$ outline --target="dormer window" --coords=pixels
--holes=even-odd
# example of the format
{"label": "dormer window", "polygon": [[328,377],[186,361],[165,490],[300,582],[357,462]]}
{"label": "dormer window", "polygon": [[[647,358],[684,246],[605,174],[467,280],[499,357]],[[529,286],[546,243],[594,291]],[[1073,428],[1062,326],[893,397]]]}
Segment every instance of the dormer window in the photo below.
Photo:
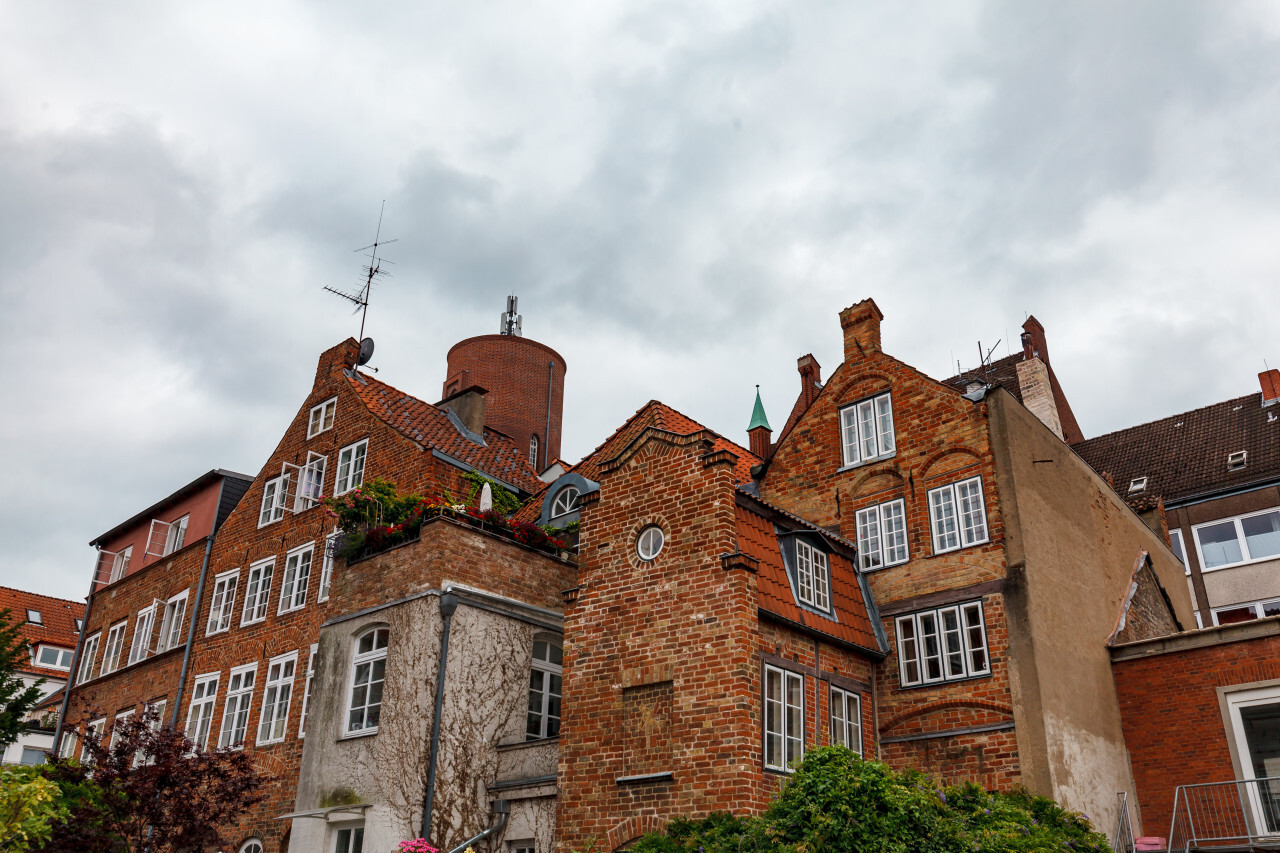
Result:
{"label": "dormer window", "polygon": [[1235,471],[1243,469],[1246,465],[1247,461],[1247,451],[1241,450],[1229,454],[1227,461],[1227,471]]}
{"label": "dormer window", "polygon": [[577,487],[571,485],[565,487],[558,492],[553,502],[550,513],[552,520],[570,513],[577,509],[580,492]]}
{"label": "dormer window", "polygon": [[806,542],[796,539],[796,563],[797,597],[801,603],[822,610],[830,610],[829,587],[829,569],[827,555]]}
{"label": "dormer window", "polygon": [[335,397],[312,408],[310,413],[307,437],[311,438],[331,428],[334,422],[337,398]]}
{"label": "dormer window", "polygon": [[1148,483],[1148,477],[1144,476],[1135,478],[1129,483],[1128,494],[1133,494],[1140,493],[1146,490]]}
{"label": "dormer window", "polygon": [[891,399],[889,392],[848,406],[840,410],[843,466],[847,467],[894,455],[896,448]]}

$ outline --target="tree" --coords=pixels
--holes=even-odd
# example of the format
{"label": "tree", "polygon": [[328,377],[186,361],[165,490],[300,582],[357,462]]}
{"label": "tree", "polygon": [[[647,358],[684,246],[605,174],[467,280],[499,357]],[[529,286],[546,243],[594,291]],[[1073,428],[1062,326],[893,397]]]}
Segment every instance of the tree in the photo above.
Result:
{"label": "tree", "polygon": [[146,850],[150,853],[174,853],[225,846],[228,842],[221,832],[266,797],[260,791],[269,778],[258,772],[246,752],[227,750],[203,751],[173,727],[162,726],[154,709],[117,721],[108,741],[87,731],[82,748],[86,763],[63,759],[45,767],[46,776],[59,784],[68,800],[72,818],[56,828],[46,850],[88,850],[121,853]]}
{"label": "tree", "polygon": [[16,672],[25,665],[29,665],[31,658],[30,648],[26,639],[20,632],[20,626],[26,622],[15,622],[9,609],[0,610],[0,750],[15,742],[27,726],[24,718],[42,698],[40,687],[44,682],[43,678],[28,687]]}
{"label": "tree", "polygon": [[21,767],[0,771],[0,850],[26,851],[49,840],[56,825],[70,817],[67,808],[61,798],[59,786],[42,776],[37,767]]}

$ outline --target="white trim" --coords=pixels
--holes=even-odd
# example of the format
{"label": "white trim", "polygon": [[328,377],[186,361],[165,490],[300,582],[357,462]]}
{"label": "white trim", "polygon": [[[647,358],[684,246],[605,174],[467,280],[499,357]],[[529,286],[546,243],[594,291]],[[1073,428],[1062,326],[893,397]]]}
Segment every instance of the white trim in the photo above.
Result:
{"label": "white trim", "polygon": [[[804,676],[799,673],[765,664],[762,686],[762,759],[765,768],[785,772],[794,772],[791,763],[804,756],[805,732],[805,701]],[[770,763],[770,737],[775,738],[781,762]],[[791,703],[789,687],[795,682],[799,683],[799,705]],[[793,732],[789,724],[792,719],[791,710],[799,710],[799,734]],[[778,691],[776,698],[771,698],[771,676],[776,676]],[[775,730],[770,727],[771,722],[779,723]]]}
{"label": "white trim", "polygon": [[[939,554],[983,544],[989,541],[989,529],[985,509],[985,496],[981,476],[976,476],[928,490],[927,497],[933,553]],[[977,506],[975,511],[971,503],[976,495]]]}
{"label": "white trim", "polygon": [[841,407],[839,411],[839,430],[841,449],[842,470],[866,463],[892,457],[896,454],[896,443],[891,392],[885,392]]}
{"label": "white trim", "polygon": [[829,699],[829,733],[831,744],[844,746],[856,752],[860,757],[863,753],[862,732],[861,697],[859,693],[831,685]]}
{"label": "white trim", "polygon": [[127,573],[133,549],[132,544],[115,553],[109,582],[113,583],[122,579]]}
{"label": "white trim", "polygon": [[101,674],[105,675],[120,669],[120,657],[123,651],[124,642],[129,622],[128,616],[125,619],[109,626],[106,639],[101,670]]}
{"label": "white trim", "polygon": [[548,515],[551,520],[570,514],[578,509],[579,489],[573,485],[566,485],[557,492]]}
{"label": "white trim", "polygon": [[281,580],[280,596],[277,615],[293,612],[305,607],[314,560],[315,540],[309,542],[291,549],[287,552]]}
{"label": "white trim", "polygon": [[[1212,625],[1216,626],[1222,624],[1218,617],[1220,613],[1246,608],[1250,608],[1254,614],[1250,620],[1234,620],[1237,621],[1251,621],[1255,619],[1264,618],[1269,615],[1280,615],[1280,598],[1270,598],[1212,608],[1211,613]],[[1270,614],[1266,614],[1266,608],[1270,604],[1277,612]]]}
{"label": "white trim", "polygon": [[[40,643],[32,649],[33,664],[41,667],[70,671],[74,650],[48,643]],[[41,660],[46,650],[54,652],[56,661],[60,661],[65,657],[67,663],[63,664],[58,662],[51,663]]]}
{"label": "white trim", "polygon": [[317,593],[317,603],[327,601],[331,591],[334,561],[335,541],[340,534],[336,531],[326,536],[319,587]]}
{"label": "white trim", "polygon": [[288,476],[283,474],[264,482],[264,484],[257,528],[262,528],[283,518],[285,512],[289,482]]}
{"label": "white trim", "polygon": [[831,612],[830,597],[830,573],[827,555],[823,552],[797,537],[795,541],[796,563],[796,595],[799,603],[827,612]]}
{"label": "white trim", "polygon": [[307,438],[310,439],[332,428],[336,417],[336,411],[337,395],[312,407],[309,412]]}
{"label": "white trim", "polygon": [[293,685],[296,678],[298,653],[296,650],[273,658],[268,661],[264,683],[263,703],[261,709],[256,744],[263,745],[278,743],[285,739],[292,696]]}
{"label": "white trim", "polygon": [[895,618],[895,629],[900,685],[910,687],[962,680],[990,674],[990,654],[982,601],[970,601],[901,615]]}
{"label": "white trim", "polygon": [[241,627],[265,620],[268,611],[274,572],[275,555],[249,565],[242,614]]}
{"label": "white trim", "polygon": [[82,684],[92,679],[94,662],[102,631],[98,631],[85,639],[81,652],[81,658],[77,674],[76,684]]}
{"label": "white trim", "polygon": [[165,603],[159,638],[156,649],[157,653],[171,649],[182,644],[181,630],[185,620],[185,613],[189,591],[189,587],[168,599]]}
{"label": "white trim", "polygon": [[318,644],[312,644],[310,648],[304,686],[304,695],[300,715],[298,731],[298,739],[305,738],[305,730],[309,706],[309,696],[315,673],[316,658],[318,653]]}
{"label": "white trim", "polygon": [[660,554],[665,544],[665,531],[657,524],[645,527],[638,536],[636,542],[636,554],[643,562],[651,562]]}
{"label": "white trim", "polygon": [[159,601],[154,599],[151,605],[139,610],[136,617],[132,644],[128,663],[131,665],[146,660],[151,651],[150,646],[154,629],[154,617]]}
{"label": "white trim", "polygon": [[[1243,530],[1243,521],[1274,513],[1280,516],[1280,507],[1272,507],[1266,509],[1234,516],[1217,519],[1192,526],[1192,532],[1202,572],[1209,572],[1267,561],[1280,560],[1280,553],[1257,557],[1253,557]],[[1236,537],[1235,544],[1239,548],[1242,559],[1209,567],[1206,562],[1200,532],[1206,528],[1222,525],[1227,523],[1233,524]]]}
{"label": "white trim", "polygon": [[[1229,734],[1234,740],[1240,773],[1239,779],[1254,780],[1259,778],[1254,769],[1244,728],[1241,711],[1245,708],[1269,705],[1280,705],[1280,685],[1236,691],[1223,694],[1231,730]],[[1260,796],[1259,785],[1244,785],[1252,810],[1253,827],[1257,835],[1274,838],[1278,833],[1267,831],[1266,815],[1270,814],[1274,817],[1274,807],[1264,804]]]}
{"label": "white trim", "polygon": [[199,751],[207,750],[216,706],[220,675],[219,671],[195,676],[193,683],[192,695],[186,724],[184,731],[187,738],[191,740]]}
{"label": "white trim", "polygon": [[363,484],[367,461],[369,439],[366,438],[342,448],[339,452],[335,475],[334,495],[340,495]]}
{"label": "white trim", "polygon": [[206,625],[206,636],[224,632],[230,629],[234,614],[235,601],[238,590],[238,576],[241,569],[237,568],[214,576],[215,581],[211,598],[209,614]]}
{"label": "white trim", "polygon": [[[227,694],[218,741],[219,748],[238,749],[242,747],[247,735],[248,722],[252,707],[252,699],[256,684],[257,662],[232,668],[229,673]],[[237,732],[241,737],[235,739]]]}
{"label": "white trim", "polygon": [[[390,629],[385,626],[375,626],[364,631],[355,638],[352,651],[352,662],[348,684],[346,710],[342,729],[344,736],[373,734],[377,732],[382,702],[382,690],[385,683],[385,670],[389,644]],[[363,652],[359,651],[361,641],[368,636],[373,636],[370,650]],[[362,666],[368,664],[367,678],[358,684]],[[369,695],[376,684],[379,694],[377,702],[372,701]],[[360,711],[360,724],[352,728],[352,715]],[[382,647],[377,646],[379,632],[386,637]],[[357,691],[363,691],[361,704],[356,705]],[[383,662],[381,676],[377,673],[379,661]],[[370,715],[374,717],[374,723],[369,723]]]}
{"label": "white trim", "polygon": [[[556,713],[552,713],[553,700],[562,701],[563,691],[563,638],[549,633],[540,632],[533,637],[530,681],[528,690],[529,708],[526,715],[526,741],[558,736],[562,715],[562,706]],[[540,659],[537,655],[538,643],[545,643],[546,657]],[[539,672],[542,676],[540,687],[535,688],[533,674]],[[561,657],[561,663],[557,664],[553,658]],[[553,688],[553,678],[558,686]],[[536,701],[537,710],[532,709]]]}
{"label": "white trim", "polygon": [[[884,568],[905,563],[910,559],[905,507],[905,499],[898,498],[855,511],[855,525],[858,542],[858,567],[862,571]],[[890,545],[891,536],[895,541]]]}

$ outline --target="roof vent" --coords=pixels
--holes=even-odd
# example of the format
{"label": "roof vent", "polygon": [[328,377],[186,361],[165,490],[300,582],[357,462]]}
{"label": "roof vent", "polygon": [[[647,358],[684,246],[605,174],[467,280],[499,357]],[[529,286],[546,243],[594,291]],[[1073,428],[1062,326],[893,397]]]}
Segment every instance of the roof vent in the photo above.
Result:
{"label": "roof vent", "polygon": [[1228,471],[1234,471],[1243,469],[1246,465],[1247,461],[1247,450],[1241,450],[1229,454],[1227,461],[1227,467]]}
{"label": "roof vent", "polygon": [[1148,478],[1146,475],[1141,477],[1135,478],[1129,483],[1128,493],[1133,494],[1142,492],[1146,490],[1148,483]]}

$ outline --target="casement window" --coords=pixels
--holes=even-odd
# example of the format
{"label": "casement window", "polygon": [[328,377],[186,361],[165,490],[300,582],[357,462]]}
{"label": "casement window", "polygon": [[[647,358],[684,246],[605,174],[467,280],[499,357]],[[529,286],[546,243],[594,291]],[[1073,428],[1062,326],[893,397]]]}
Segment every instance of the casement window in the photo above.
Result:
{"label": "casement window", "polygon": [[328,601],[332,582],[335,553],[339,534],[335,533],[327,536],[322,562],[322,567],[317,598],[318,602]]}
{"label": "casement window", "polygon": [[333,853],[363,853],[364,825],[357,825],[336,829]]}
{"label": "casement window", "polygon": [[539,440],[537,434],[530,436],[529,449],[529,462],[531,467],[538,469],[538,462]]}
{"label": "casement window", "polygon": [[389,633],[388,628],[376,628],[367,631],[358,637],[355,644],[347,720],[345,730],[347,734],[376,732],[379,724]]}
{"label": "casement window", "polygon": [[150,606],[139,611],[137,616],[129,660],[131,665],[147,658],[151,651],[151,644],[156,610],[159,602],[154,601]]}
{"label": "casement window", "polygon": [[[1169,532],[1171,549],[1180,562],[1186,565],[1186,559],[1182,533],[1180,529],[1171,529]],[[1186,570],[1187,574],[1190,574],[1189,566]]]}
{"label": "casement window", "polygon": [[185,731],[186,737],[192,741],[197,751],[205,751],[208,747],[208,742],[215,705],[220,674],[213,673],[196,677],[194,684]]}
{"label": "casement window", "polygon": [[867,570],[900,564],[909,560],[905,516],[905,500],[899,499],[860,510],[855,513],[860,569]]}
{"label": "casement window", "polygon": [[508,842],[508,853],[536,853],[536,849],[535,842],[529,839]]}
{"label": "casement window", "polygon": [[128,620],[126,619],[110,627],[106,640],[101,670],[101,674],[105,675],[118,669],[127,630]]}
{"label": "casement window", "polygon": [[59,744],[58,757],[62,759],[70,759],[76,754],[76,750],[78,745],[79,737],[77,732],[68,729],[63,732],[61,741]]}
{"label": "casement window", "polygon": [[215,576],[210,610],[206,628],[206,635],[215,634],[229,629],[233,615],[238,583],[239,568]]}
{"label": "casement window", "polygon": [[[89,721],[86,728],[85,741],[94,741],[101,747],[105,749],[107,744],[103,744],[102,739],[106,724],[106,717]],[[93,761],[92,754],[87,750],[82,750],[81,757],[81,763],[87,767],[93,766]]]}
{"label": "casement window", "polygon": [[36,663],[42,666],[62,670],[70,670],[72,659],[74,654],[73,650],[53,646],[41,645],[36,656]]}
{"label": "casement window", "polygon": [[256,744],[262,745],[282,741],[285,736],[298,655],[296,651],[271,659],[268,663],[264,687],[264,696]]}
{"label": "casement window", "polygon": [[327,462],[327,457],[316,453],[309,453],[307,462],[298,475],[298,490],[294,503],[294,513],[299,512],[318,504],[323,496],[323,491]]}
{"label": "casement window", "polygon": [[987,542],[988,534],[981,478],[975,477],[928,491],[928,501],[934,554],[941,553]]}
{"label": "casement window", "polygon": [[280,520],[284,517],[289,481],[287,476],[283,475],[265,482],[259,518],[258,528]]}
{"label": "casement window", "polygon": [[93,669],[100,638],[100,633],[95,633],[85,639],[81,652],[81,657],[79,669],[76,680],[77,684],[83,683],[93,678]]}
{"label": "casement window", "polygon": [[241,626],[261,621],[267,616],[274,568],[274,557],[273,557],[250,566],[248,576]]}
{"label": "casement window", "polygon": [[315,672],[315,666],[318,649],[318,644],[311,644],[304,686],[304,695],[301,709],[298,735],[300,739],[305,737],[308,710],[309,706],[309,697]]}
{"label": "casement window", "polygon": [[367,439],[343,448],[339,453],[334,495],[342,494],[359,486],[363,482],[368,443]]}
{"label": "casement window", "polygon": [[188,595],[188,589],[172,597],[165,603],[157,648],[157,652],[165,651],[176,647],[182,643],[182,631]]}
{"label": "casement window", "polygon": [[526,740],[559,736],[561,713],[562,675],[563,652],[560,638],[541,634],[534,637],[528,695],[528,705],[526,731]]}
{"label": "casement window", "polygon": [[665,535],[661,527],[657,525],[652,525],[642,530],[636,541],[636,551],[641,560],[648,562],[656,559],[665,544]]}
{"label": "casement window", "polygon": [[554,519],[568,514],[578,509],[579,489],[575,486],[569,485],[561,489],[557,494],[552,504],[549,518]]}
{"label": "casement window", "polygon": [[829,571],[827,555],[799,538],[795,540],[796,558],[797,597],[801,603],[822,610],[830,610],[829,587]]}
{"label": "casement window", "polygon": [[990,674],[990,665],[982,603],[977,601],[922,611],[897,617],[896,624],[900,679],[904,687],[955,680]]}
{"label": "casement window", "polygon": [[[121,728],[124,723],[134,716],[135,710],[130,710],[118,714],[115,716],[110,736],[108,749],[114,750],[118,740],[124,736]],[[136,761],[133,765],[136,766]]]}
{"label": "casement window", "polygon": [[218,744],[219,748],[240,748],[244,742],[255,684],[257,664],[253,663],[232,669],[229,676],[227,696]]}
{"label": "casement window", "polygon": [[832,744],[846,747],[861,755],[862,751],[860,696],[856,693],[832,686],[830,697],[830,735]]}
{"label": "casement window", "polygon": [[319,434],[332,428],[335,418],[337,398],[335,397],[314,406],[310,411],[307,438],[312,438]]}
{"label": "casement window", "polygon": [[127,573],[132,553],[133,546],[130,545],[115,554],[113,560],[112,568],[110,576],[110,582],[114,583],[122,579]]}
{"label": "casement window", "polygon": [[[164,724],[165,711],[167,704],[167,700],[161,700],[157,702],[148,702],[144,707],[144,716],[147,728],[151,731],[153,735],[158,733]],[[145,748],[134,754],[132,766],[137,767],[141,765],[154,763],[155,757]]]}
{"label": "casement window", "polygon": [[247,840],[238,848],[237,853],[263,853],[264,848],[261,841],[256,838],[251,838]]}
{"label": "casement window", "polygon": [[154,518],[151,522],[147,540],[146,555],[161,557],[167,556],[183,547],[187,528],[189,521],[189,514],[170,522],[165,522]]}
{"label": "casement window", "polygon": [[287,555],[282,578],[281,591],[278,613],[282,614],[300,609],[305,606],[314,551],[314,541],[291,551]]}
{"label": "casement window", "polygon": [[1280,599],[1273,599],[1212,609],[1212,625],[1222,625],[1255,620],[1261,618],[1280,615]]}
{"label": "casement window", "polygon": [[1194,526],[1192,530],[1203,571],[1208,571],[1273,558],[1280,556],[1280,507]]}
{"label": "casement window", "polygon": [[804,677],[800,674],[766,665],[764,673],[764,766],[769,769],[790,772],[792,763],[804,755]]}
{"label": "casement window", "polygon": [[843,461],[845,467],[891,456],[896,452],[891,396],[888,392],[841,409],[840,414]]}
{"label": "casement window", "polygon": [[168,532],[166,542],[166,555],[174,552],[182,548],[185,542],[185,537],[189,521],[189,515],[185,515],[171,523]]}

